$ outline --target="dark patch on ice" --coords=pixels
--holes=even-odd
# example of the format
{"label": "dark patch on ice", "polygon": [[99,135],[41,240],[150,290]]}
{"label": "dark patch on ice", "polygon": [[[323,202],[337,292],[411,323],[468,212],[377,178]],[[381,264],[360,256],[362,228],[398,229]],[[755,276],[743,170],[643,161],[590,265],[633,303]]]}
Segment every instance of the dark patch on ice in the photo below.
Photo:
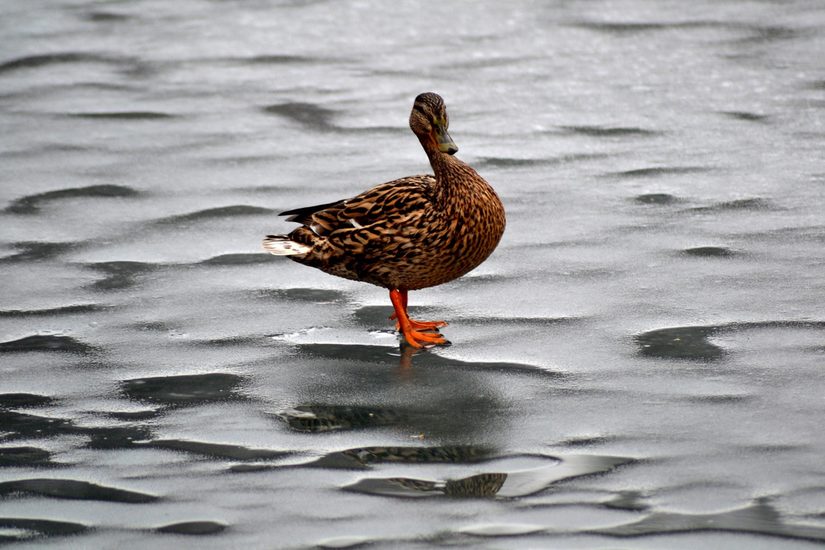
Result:
{"label": "dark patch on ice", "polygon": [[176,327],[169,323],[162,321],[140,321],[138,322],[127,325],[128,328],[142,331],[165,332],[175,331]]}
{"label": "dark patch on ice", "polygon": [[110,309],[110,306],[103,306],[96,304],[77,304],[52,308],[29,310],[0,310],[0,318],[31,317],[49,317],[65,315],[91,313],[98,312]]}
{"label": "dark patch on ice", "polygon": [[[313,56],[286,54],[279,54],[273,53],[248,56],[229,56],[204,59],[203,61],[210,64],[217,63],[227,64],[230,66],[243,65],[254,66],[258,65],[263,66],[292,65],[307,64],[315,65],[324,64],[333,64],[348,61],[344,58],[321,56]],[[293,90],[303,94],[303,91]]]}
{"label": "dark patch on ice", "polygon": [[81,435],[87,437],[88,441],[85,446],[94,449],[111,449],[128,448],[132,446],[134,441],[146,440],[152,437],[151,431],[148,427],[131,425],[110,427],[78,427],[71,420],[63,418],[41,416],[0,409],[0,425],[3,431],[2,440],[11,441],[17,439],[43,439],[63,435]]}
{"label": "dark patch on ice", "polygon": [[223,531],[227,528],[226,524],[214,521],[205,520],[201,521],[193,521],[174,523],[156,528],[155,531],[162,533],[184,535],[190,535],[194,536],[203,535],[211,535],[219,533]]}
{"label": "dark patch on ice", "polygon": [[262,298],[280,300],[287,300],[300,302],[323,303],[339,302],[348,299],[348,294],[340,290],[313,288],[273,288],[256,290],[255,295]]}
{"label": "dark patch on ice", "polygon": [[119,411],[106,413],[107,415],[113,419],[121,421],[136,421],[151,420],[156,418],[164,413],[164,409],[144,409],[146,410],[132,411]]}
{"label": "dark patch on ice", "polygon": [[51,452],[40,448],[28,446],[23,447],[0,447],[0,467],[34,467],[55,466],[56,464],[51,461]]}
{"label": "dark patch on ice", "polygon": [[668,166],[663,167],[652,167],[628,170],[617,172],[608,173],[607,175],[612,177],[627,178],[648,178],[664,176],[707,172],[712,169],[708,167],[694,166]]}
{"label": "dark patch on ice", "polygon": [[731,118],[742,121],[753,122],[764,122],[768,120],[768,116],[745,111],[721,111],[720,114],[724,115]]}
{"label": "dark patch on ice", "polygon": [[371,495],[416,498],[439,496],[458,498],[514,498],[527,496],[545,491],[555,483],[577,477],[608,472],[621,465],[631,463],[631,459],[620,457],[589,455],[575,455],[558,459],[551,457],[544,457],[551,465],[523,470],[488,472],[457,479],[433,480],[398,477],[386,478],[364,478],[343,488],[347,490]]}
{"label": "dark patch on ice", "polygon": [[732,43],[746,45],[755,45],[799,37],[799,32],[789,27],[777,25],[761,25],[742,22],[731,22],[711,20],[691,20],[689,21],[616,22],[608,21],[580,21],[572,23],[573,26],[599,32],[617,35],[631,35],[644,33],[675,30],[710,29],[718,29],[749,33],[750,35],[729,40]]}
{"label": "dark patch on ice", "polygon": [[650,205],[669,205],[681,202],[681,199],[673,195],[665,193],[649,193],[636,196],[634,199],[635,203]]}
{"label": "dark patch on ice", "polygon": [[40,416],[4,410],[0,410],[0,424],[4,433],[2,438],[8,440],[19,439],[44,438],[60,434],[73,433],[76,428],[70,420],[65,419]]}
{"label": "dark patch on ice", "polygon": [[567,439],[558,443],[562,446],[576,448],[584,448],[607,444],[615,440],[615,438],[603,436],[583,436],[581,437],[576,437]]}
{"label": "dark patch on ice", "polygon": [[291,429],[302,432],[324,432],[338,430],[362,429],[383,426],[397,425],[406,421],[408,414],[402,410],[387,408],[363,406],[333,405],[299,405],[292,409],[280,412],[277,416],[286,422]]}
{"label": "dark patch on ice", "polygon": [[133,18],[128,15],[113,12],[95,11],[86,14],[85,18],[89,21],[97,23],[114,23],[127,21]]}
{"label": "dark patch on ice", "polygon": [[286,468],[296,466],[288,466],[266,462],[245,462],[247,463],[233,464],[226,470],[232,473],[254,473]]}
{"label": "dark patch on ice", "polygon": [[25,69],[31,69],[45,67],[52,65],[79,63],[101,63],[106,64],[121,63],[124,61],[112,57],[82,52],[65,52],[59,53],[33,55],[21,57],[0,64],[0,74]]}
{"label": "dark patch on ice", "polygon": [[283,117],[315,130],[332,130],[336,127],[331,123],[335,115],[335,111],[314,104],[298,102],[288,102],[290,103],[276,104],[262,108],[265,113]]}
{"label": "dark patch on ice", "polygon": [[713,26],[722,25],[720,23],[701,21],[679,22],[619,22],[597,21],[580,21],[573,23],[573,26],[589,30],[602,32],[612,34],[636,34],[640,33],[685,28],[698,28],[706,26]]}
{"label": "dark patch on ice", "polygon": [[559,165],[577,162],[590,161],[610,158],[610,155],[606,153],[572,153],[570,154],[565,154],[551,157],[547,159],[548,164]]}
{"label": "dark patch on ice", "polygon": [[651,513],[640,519],[620,525],[589,530],[588,533],[619,537],[659,536],[678,533],[717,532],[743,533],[758,536],[770,536],[787,539],[808,540],[818,542],[825,541],[825,528],[813,525],[788,524],[766,498],[760,498],[750,505],[732,511],[707,514],[687,514],[671,512],[657,512]]}
{"label": "dark patch on ice", "polygon": [[791,452],[795,452],[804,451],[809,448],[809,443],[803,443],[795,445],[791,444],[769,443],[765,443],[763,444],[750,444],[737,446],[738,448],[748,453],[755,454],[759,456],[764,456],[774,454],[783,454]]}
{"label": "dark patch on ice", "polygon": [[111,261],[87,264],[87,267],[103,273],[105,277],[89,285],[90,289],[101,291],[120,290],[129,288],[135,285],[139,276],[152,272],[158,268],[157,264],[133,261]]}
{"label": "dark patch on ice", "polygon": [[237,266],[275,262],[281,259],[277,256],[266,253],[231,253],[217,256],[204,260],[199,264],[206,265],[229,266]]}
{"label": "dark patch on ice", "polygon": [[215,458],[249,461],[275,459],[290,455],[290,452],[267,449],[257,449],[231,444],[220,444],[188,440],[169,439],[165,440],[154,440],[141,443],[137,446],[143,446],[202,455]]}
{"label": "dark patch on ice", "polygon": [[595,137],[616,137],[639,136],[651,136],[660,134],[660,132],[645,129],[637,127],[619,127],[597,126],[576,125],[572,126],[562,126],[560,127],[570,133]]}
{"label": "dark patch on ice", "polygon": [[158,403],[176,406],[185,406],[211,402],[217,402],[246,399],[239,391],[247,379],[241,376],[227,373],[208,373],[206,374],[152,377],[127,380],[120,383],[121,391],[128,398],[143,402]]}
{"label": "dark patch on ice", "polygon": [[496,456],[494,450],[488,447],[465,445],[455,446],[416,446],[394,447],[367,447],[350,449],[329,453],[308,465],[311,466],[329,468],[360,468],[379,463],[436,463],[469,464],[486,461]]}
{"label": "dark patch on ice", "polygon": [[778,25],[742,25],[746,29],[752,34],[749,36],[731,41],[741,45],[757,45],[766,44],[778,41],[782,41],[795,39],[801,35],[797,30],[789,27]]}
{"label": "dark patch on ice", "polygon": [[723,358],[727,354],[722,348],[709,342],[707,338],[722,332],[734,332],[757,329],[790,328],[813,329],[825,329],[825,321],[762,321],[760,322],[737,322],[717,325],[673,327],[653,330],[635,336],[635,341],[639,349],[639,354],[643,356],[654,357],[666,359],[679,359],[705,361],[715,361]]}
{"label": "dark patch on ice", "polygon": [[[43,143],[31,146],[23,149],[11,150],[0,152],[0,156],[5,157],[12,157],[14,158],[21,157],[25,158],[47,154],[75,153],[98,152],[101,150],[90,146],[83,146],[62,142],[55,143]],[[0,95],[0,97],[14,97],[13,93],[4,96]],[[75,86],[82,86],[77,83]],[[86,85],[91,87],[91,84]]]}
{"label": "dark patch on ice", "polygon": [[186,214],[172,216],[156,220],[154,223],[163,225],[170,224],[177,224],[222,218],[268,214],[272,214],[276,211],[268,208],[246,205],[233,205],[206,209]]}
{"label": "dark patch on ice", "polygon": [[287,64],[304,63],[316,63],[324,60],[323,59],[314,57],[291,55],[283,55],[272,54],[268,55],[259,55],[250,57],[238,58],[233,58],[228,61],[252,64],[273,65]]}
{"label": "dark patch on ice", "polygon": [[622,510],[634,512],[643,512],[649,510],[651,507],[644,502],[645,498],[643,494],[637,491],[620,491],[612,498],[602,504],[605,508],[618,510]]}
{"label": "dark patch on ice", "polygon": [[126,121],[145,120],[164,120],[176,118],[176,115],[161,112],[151,111],[113,111],[109,112],[97,112],[71,113],[66,115],[73,118],[95,120],[122,120]]}
{"label": "dark patch on ice", "polygon": [[152,432],[150,428],[146,426],[134,425],[124,425],[126,426],[104,427],[82,428],[76,428],[77,433],[88,435],[89,439],[86,448],[103,450],[108,449],[127,449],[133,447],[136,441],[143,441],[152,437]]}
{"label": "dark patch on ice", "polygon": [[46,335],[32,335],[19,339],[0,343],[0,353],[5,352],[61,352],[83,354],[89,354],[97,349],[70,336]]}
{"label": "dark patch on ice", "polygon": [[[512,523],[508,522],[500,523],[495,522],[491,523],[482,523],[474,524],[459,528],[455,533],[457,535],[467,535],[475,537],[489,538],[494,537],[516,537],[521,536],[534,535],[547,532],[548,528],[542,525],[525,523]],[[455,540],[457,544],[466,543],[466,541]]]}
{"label": "dark patch on ice", "polygon": [[739,322],[722,325],[722,328],[730,330],[745,330],[765,328],[789,328],[810,329],[825,330],[825,321],[807,321],[784,320],[780,321]]}
{"label": "dark patch on ice", "polygon": [[690,208],[689,211],[694,212],[716,212],[746,210],[752,210],[756,211],[773,209],[773,205],[768,200],[761,198],[747,198],[721,202],[712,205],[699,207]]}
{"label": "dark patch on ice", "polygon": [[54,398],[42,395],[26,393],[4,393],[0,395],[0,408],[12,409],[17,408],[27,408],[40,407],[53,405],[57,402]]}
{"label": "dark patch on ice", "polygon": [[[367,536],[349,535],[328,537],[319,540],[313,544],[313,548],[326,549],[339,549],[362,548],[383,542],[387,542],[388,546],[390,541]],[[443,533],[439,533],[436,538],[432,537],[420,540],[430,546],[437,544],[445,544]],[[395,544],[394,547],[402,547],[402,544]]]}
{"label": "dark patch on ice", "polygon": [[113,502],[124,503],[145,503],[157,501],[158,497],[150,494],[110,487],[84,481],[64,479],[37,478],[0,482],[0,495],[6,496],[23,493],[56,498]]}
{"label": "dark patch on ice", "polygon": [[783,246],[787,241],[794,242],[809,241],[825,243],[825,225],[816,225],[812,226],[805,226],[787,227],[762,231],[744,231],[739,233],[738,236],[744,236],[750,240],[765,240],[767,239],[784,241]]}
{"label": "dark patch on ice", "polygon": [[39,537],[62,536],[76,535],[89,531],[89,527],[80,523],[32,518],[22,518],[0,517],[0,542],[29,541],[33,538]]}
{"label": "dark patch on ice", "polygon": [[11,202],[5,211],[18,214],[33,214],[37,212],[44,202],[77,198],[118,198],[135,197],[140,193],[129,187],[110,184],[103,184],[84,187],[63,189],[34,194],[19,198]]}
{"label": "dark patch on ice", "polygon": [[725,350],[709,342],[707,338],[718,331],[719,327],[688,326],[659,329],[643,333],[634,337],[639,348],[639,353],[644,356],[671,359],[683,359],[705,361],[716,361],[725,356]]}
{"label": "dark patch on ice", "polygon": [[749,395],[731,394],[717,394],[715,395],[697,395],[685,397],[685,400],[693,403],[713,405],[724,405],[733,404],[735,405],[753,400],[755,398]]}
{"label": "dark patch on ice", "polygon": [[730,258],[740,254],[728,248],[717,246],[703,246],[699,247],[695,247],[682,250],[682,254],[693,257],[716,258]]}
{"label": "dark patch on ice", "polygon": [[11,245],[20,252],[1,258],[0,263],[29,262],[50,259],[78,247],[78,243],[70,242],[33,242],[19,242]]}

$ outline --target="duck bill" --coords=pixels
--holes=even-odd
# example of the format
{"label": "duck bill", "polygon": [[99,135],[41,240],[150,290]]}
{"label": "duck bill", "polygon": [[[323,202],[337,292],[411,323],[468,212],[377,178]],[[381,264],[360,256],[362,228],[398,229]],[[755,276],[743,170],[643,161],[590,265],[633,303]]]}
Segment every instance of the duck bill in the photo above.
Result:
{"label": "duck bill", "polygon": [[451,155],[455,154],[458,150],[458,148],[450,136],[445,129],[441,127],[437,127],[435,131],[436,140],[439,150],[443,153]]}

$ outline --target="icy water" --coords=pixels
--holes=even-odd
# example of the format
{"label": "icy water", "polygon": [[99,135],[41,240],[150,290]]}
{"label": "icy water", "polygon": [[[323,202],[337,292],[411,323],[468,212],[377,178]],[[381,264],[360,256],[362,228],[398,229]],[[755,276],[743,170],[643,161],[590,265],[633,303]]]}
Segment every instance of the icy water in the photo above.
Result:
{"label": "icy water", "polygon": [[[44,1],[0,3],[0,539],[28,547],[171,548],[441,547],[548,548],[812,548],[825,544],[825,124],[825,7],[819,2],[384,2]],[[261,236],[292,228],[276,212],[350,196],[377,183],[430,170],[406,119],[416,94],[432,90],[444,95],[459,153],[497,188],[509,214],[501,246],[483,266],[457,282],[410,294],[414,316],[447,319],[452,346],[411,355],[392,332],[385,290],[340,279],[261,252]]]}

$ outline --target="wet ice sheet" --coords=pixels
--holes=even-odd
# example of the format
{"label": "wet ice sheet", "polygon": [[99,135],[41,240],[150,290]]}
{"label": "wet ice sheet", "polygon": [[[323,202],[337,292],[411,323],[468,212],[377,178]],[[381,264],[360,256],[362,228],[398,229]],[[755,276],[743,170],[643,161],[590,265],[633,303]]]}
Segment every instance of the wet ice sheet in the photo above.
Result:
{"label": "wet ice sheet", "polygon": [[[825,75],[812,52],[823,50],[823,11],[807,3],[648,3],[538,4],[361,3],[209,4],[204,2],[100,4],[82,2],[4,7],[0,27],[9,44],[0,60],[0,178],[0,539],[122,547],[178,547],[183,533],[203,547],[341,545],[428,547],[440,545],[697,547],[812,547],[824,540],[822,466],[823,246],[822,115]],[[385,291],[334,278],[261,252],[260,236],[289,227],[275,212],[355,194],[370,185],[428,169],[406,121],[413,96],[430,88],[445,96],[460,154],[496,187],[508,208],[508,232],[491,260],[462,280],[410,296],[415,315],[448,319],[451,347],[412,356],[399,350]]]}

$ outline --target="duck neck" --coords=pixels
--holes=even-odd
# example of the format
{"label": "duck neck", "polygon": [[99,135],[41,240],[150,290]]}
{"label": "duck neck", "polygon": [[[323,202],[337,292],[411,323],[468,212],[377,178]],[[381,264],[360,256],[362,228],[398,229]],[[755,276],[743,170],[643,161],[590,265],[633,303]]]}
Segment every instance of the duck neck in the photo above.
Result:
{"label": "duck neck", "polygon": [[452,200],[454,193],[459,192],[455,188],[455,182],[463,181],[461,174],[463,171],[464,163],[452,155],[443,153],[436,148],[427,148],[427,154],[436,179],[435,198],[435,202],[445,207],[449,206],[454,202]]}

